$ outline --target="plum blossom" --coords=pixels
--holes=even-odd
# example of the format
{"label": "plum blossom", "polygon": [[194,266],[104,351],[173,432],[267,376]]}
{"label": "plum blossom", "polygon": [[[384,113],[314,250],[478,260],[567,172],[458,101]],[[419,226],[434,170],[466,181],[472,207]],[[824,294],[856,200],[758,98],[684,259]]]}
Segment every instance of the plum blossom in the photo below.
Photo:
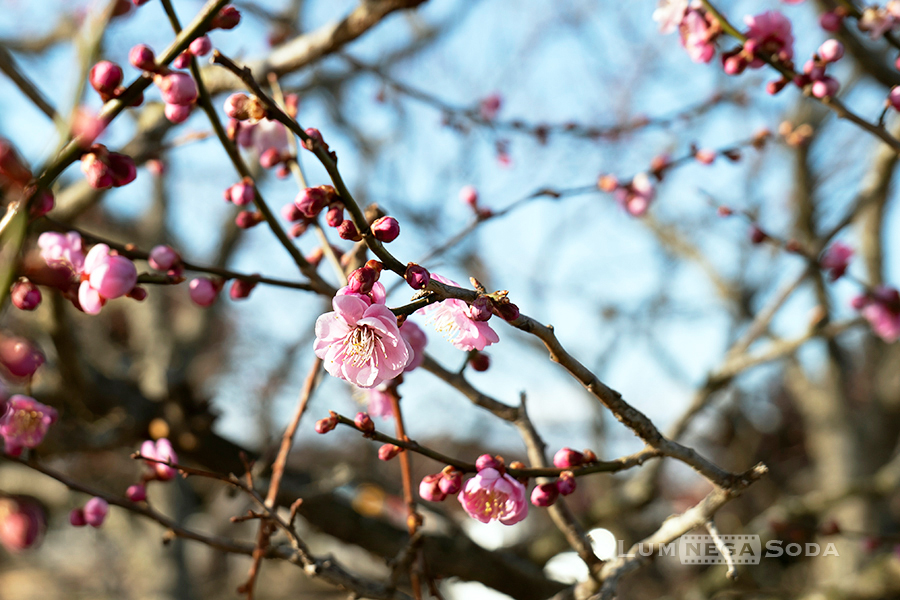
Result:
{"label": "plum blossom", "polygon": [[828,272],[831,281],[835,281],[844,275],[848,267],[850,259],[854,253],[852,248],[840,242],[835,242],[826,251],[822,256],[819,261],[821,267]]}
{"label": "plum blossom", "polygon": [[504,525],[512,525],[521,521],[527,516],[528,508],[525,486],[514,478],[493,468],[484,468],[478,472],[476,476],[468,480],[458,495],[458,499],[465,510],[471,517],[483,523],[487,523],[493,520],[497,520]]}
{"label": "plum blossom", "polygon": [[698,63],[708,63],[713,58],[715,51],[714,41],[720,32],[717,24],[713,25],[705,13],[700,10],[689,8],[679,26],[679,31],[682,44],[692,60]]}
{"label": "plum blossom", "polygon": [[631,215],[637,217],[641,216],[646,213],[655,195],[655,191],[652,184],[649,176],[645,173],[638,173],[628,185],[620,185],[614,192],[614,196],[617,202]]}
{"label": "plum blossom", "polygon": [[784,15],[777,11],[767,11],[758,15],[752,16],[746,16],[744,20],[749,29],[746,33],[747,39],[743,49],[750,59],[749,67],[754,68],[761,68],[765,63],[759,55],[759,51],[785,62],[793,58],[793,39],[791,23]]}
{"label": "plum blossom", "polygon": [[404,372],[409,372],[421,366],[424,359],[424,349],[427,344],[427,337],[423,330],[414,322],[406,320],[400,328],[400,334],[409,345],[412,353],[412,357],[408,365],[405,367]]}
{"label": "plum blossom", "polygon": [[885,286],[880,286],[869,296],[859,298],[854,300],[854,305],[861,311],[862,315],[869,323],[874,333],[887,343],[892,343],[900,339],[900,293],[897,289]]}
{"label": "plum blossom", "polygon": [[391,418],[393,415],[391,396],[387,385],[383,384],[366,390],[367,412],[372,416],[376,416],[385,419]]}
{"label": "plum blossom", "polygon": [[[443,334],[455,346],[463,351],[482,350],[487,346],[499,341],[499,336],[485,321],[477,321],[472,318],[469,305],[462,300],[450,298],[423,308],[416,312],[426,315],[437,331]],[[444,284],[459,287],[458,283],[432,272],[430,278]]]}
{"label": "plum blossom", "polygon": [[413,352],[409,344],[400,333],[394,314],[383,304],[361,295],[352,293],[339,294],[332,299],[333,311],[322,315],[316,320],[314,351],[319,358],[323,359],[325,368],[331,375],[345,380],[362,388],[371,388],[400,375],[412,359]]}
{"label": "plum blossom", "polygon": [[65,234],[50,232],[42,233],[38,239],[38,245],[41,250],[41,256],[49,266],[55,268],[64,267],[75,273],[80,273],[83,268],[85,259],[82,240],[79,234],[73,231]]}
{"label": "plum blossom", "polygon": [[674,32],[678,27],[682,21],[689,6],[689,0],[660,0],[656,9],[653,14],[653,20],[659,23],[659,29],[660,33],[667,34]]}
{"label": "plum blossom", "polygon": [[56,410],[41,403],[30,397],[22,395],[15,395],[10,398],[6,414],[0,420],[0,436],[4,441],[6,453],[13,456],[18,456],[24,448],[33,449],[41,443],[49,428],[58,418],[58,414]]}
{"label": "plum blossom", "polygon": [[98,244],[93,247],[85,258],[82,274],[82,280],[78,293],[78,298],[82,308],[87,314],[98,314],[107,300],[114,299],[125,295],[133,289],[137,282],[137,271],[132,261],[122,256],[110,253],[110,248],[105,244]]}
{"label": "plum blossom", "polygon": [[[145,458],[173,463],[178,463],[178,457],[173,448],[170,442],[167,438],[161,438],[155,442],[148,440],[143,442],[141,446],[140,452]],[[168,481],[174,478],[176,474],[175,468],[158,462],[145,461],[152,471],[155,478],[161,481]]]}
{"label": "plum blossom", "polygon": [[45,512],[41,505],[33,498],[29,496],[10,496],[0,498],[0,545],[9,552],[14,553],[21,552],[38,544],[46,530],[47,520]]}
{"label": "plum blossom", "polygon": [[265,118],[256,123],[242,123],[239,129],[237,140],[242,147],[254,149],[260,157],[260,164],[265,168],[269,168],[278,164],[291,155],[287,130],[281,123]]}

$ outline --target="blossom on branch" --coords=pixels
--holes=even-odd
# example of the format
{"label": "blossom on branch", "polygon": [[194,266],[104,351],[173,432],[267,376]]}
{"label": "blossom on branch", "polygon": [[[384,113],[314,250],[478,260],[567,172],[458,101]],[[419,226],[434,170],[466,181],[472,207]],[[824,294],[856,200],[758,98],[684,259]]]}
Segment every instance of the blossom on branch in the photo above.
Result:
{"label": "blossom on branch", "polygon": [[[474,319],[467,303],[458,299],[450,298],[423,308],[416,312],[426,315],[437,331],[441,333],[455,346],[463,351],[482,350],[487,346],[499,341],[499,335],[484,321],[479,321]],[[431,273],[431,278],[446,285],[460,287],[458,283],[439,275]]]}
{"label": "blossom on branch", "polygon": [[49,428],[59,418],[56,410],[37,401],[33,398],[22,395],[15,395],[10,398],[6,414],[0,420],[0,436],[4,441],[4,451],[11,456],[18,456],[24,448],[33,449],[41,443]]}
{"label": "blossom on branch", "polygon": [[458,496],[459,501],[469,516],[483,523],[487,523],[493,520],[497,520],[504,525],[512,525],[521,521],[527,516],[528,508],[525,486],[514,478],[494,468],[489,467],[480,470],[475,477],[468,480]]}

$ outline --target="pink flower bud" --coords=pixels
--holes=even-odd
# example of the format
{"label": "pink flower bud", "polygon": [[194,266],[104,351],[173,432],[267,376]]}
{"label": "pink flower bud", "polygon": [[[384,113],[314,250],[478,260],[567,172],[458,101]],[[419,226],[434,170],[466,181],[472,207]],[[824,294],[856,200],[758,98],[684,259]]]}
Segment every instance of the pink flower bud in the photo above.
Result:
{"label": "pink flower bud", "polygon": [[321,144],[327,152],[328,146],[325,142],[321,133],[317,128],[308,128],[304,131],[311,140],[304,140],[303,145],[307,150],[313,151],[316,143]]}
{"label": "pink flower bud", "polygon": [[131,49],[129,53],[129,61],[131,65],[140,70],[152,72],[157,69],[155,56],[153,51],[149,46],[142,44],[138,44]]}
{"label": "pink flower bud", "polygon": [[831,281],[835,281],[844,275],[849,265],[849,261],[853,254],[852,248],[840,242],[834,242],[826,251],[819,260],[820,266],[828,272]]}
{"label": "pink flower bud", "polygon": [[132,158],[126,155],[114,152],[110,152],[107,158],[109,169],[109,174],[112,179],[112,185],[115,187],[121,187],[130,183],[136,179],[136,167]]}
{"label": "pink flower bud", "polygon": [[844,47],[840,42],[834,39],[828,39],[819,48],[817,53],[824,62],[835,62],[841,59],[844,54]]}
{"label": "pink flower bud", "polygon": [[489,297],[479,296],[468,308],[468,314],[474,321],[488,321],[493,315],[493,304]]}
{"label": "pink flower bud", "polygon": [[147,497],[146,488],[143,484],[137,484],[128,487],[125,493],[126,498],[133,502],[138,502],[145,501]]}
{"label": "pink flower bud", "polygon": [[484,469],[494,469],[501,472],[506,468],[501,457],[493,457],[488,454],[482,454],[476,461],[476,468],[479,472]]}
{"label": "pink flower bud", "polygon": [[204,56],[212,50],[212,44],[210,38],[206,35],[193,39],[188,48],[189,52],[197,57]]}
{"label": "pink flower bud", "polygon": [[165,117],[171,122],[175,124],[180,124],[188,119],[193,108],[189,105],[165,104],[164,111]]}
{"label": "pink flower bud", "polygon": [[313,188],[306,188],[300,191],[296,197],[294,203],[303,215],[311,219],[315,218],[328,203],[328,198],[326,192],[320,188],[317,187]]}
{"label": "pink flower bud", "polygon": [[353,241],[361,241],[362,237],[359,233],[354,223],[350,220],[346,218],[337,229],[339,237],[342,239]]}
{"label": "pink flower bud", "polygon": [[318,420],[315,424],[314,428],[316,432],[320,434],[324,434],[329,432],[335,429],[337,425],[337,419],[330,416],[325,418]]}
{"label": "pink flower bud", "polygon": [[289,222],[294,222],[300,220],[303,216],[300,211],[293,202],[284,205],[281,210],[281,214],[284,219]]}
{"label": "pink flower bud", "polygon": [[505,320],[510,321],[516,320],[520,315],[519,308],[514,303],[508,302],[504,302],[497,305],[497,311],[499,316]]}
{"label": "pink flower bud", "polygon": [[833,11],[829,11],[822,14],[820,18],[820,25],[825,31],[834,32],[839,31],[843,20],[842,16]]}
{"label": "pink flower bud", "polygon": [[459,193],[460,201],[474,209],[478,203],[478,194],[477,190],[474,186],[468,185],[462,188]]}
{"label": "pink flower bud", "polygon": [[140,450],[140,454],[147,459],[152,459],[145,462],[152,472],[152,477],[161,481],[170,481],[177,475],[176,468],[164,463],[170,463],[174,464],[178,463],[178,457],[173,448],[170,441],[166,438],[162,438],[155,441],[146,440],[142,444]]}
{"label": "pink flower bud", "polygon": [[367,294],[371,292],[374,285],[378,280],[380,275],[379,270],[365,266],[353,271],[348,277],[348,282],[347,289],[349,293],[360,294]]}
{"label": "pink flower bud", "polygon": [[33,188],[30,193],[32,195],[30,198],[29,215],[35,219],[48,213],[54,208],[55,202],[53,194],[48,190],[42,190],[38,191],[37,196],[33,196],[34,192]]}
{"label": "pink flower bud", "polygon": [[246,94],[240,93],[234,93],[227,98],[224,105],[224,109],[227,116],[238,121],[243,121],[249,119],[248,106],[250,99]]}
{"label": "pink flower bud", "polygon": [[424,289],[430,282],[430,274],[428,270],[414,263],[409,263],[404,276],[408,284],[414,289]]}
{"label": "pink flower bud", "polygon": [[480,103],[479,108],[481,116],[484,120],[489,121],[493,120],[499,112],[502,102],[502,96],[498,93],[494,93],[484,98]]}
{"label": "pink flower bud", "polygon": [[168,271],[181,262],[181,258],[177,252],[169,246],[165,245],[158,245],[151,249],[148,260],[149,265],[155,270],[164,271]]}
{"label": "pink flower bud", "polygon": [[424,500],[432,502],[438,502],[442,501],[446,498],[447,494],[441,490],[439,484],[442,479],[441,473],[436,474],[426,475],[421,481],[419,487],[419,495]]}
{"label": "pink flower bud", "polygon": [[171,66],[176,69],[185,69],[189,68],[192,56],[193,56],[187,49],[174,58],[176,59],[171,62]]}
{"label": "pink flower bud", "polygon": [[213,19],[211,25],[211,29],[218,29],[229,30],[234,28],[240,23],[241,15],[237,8],[231,5],[227,5],[221,9],[217,15]]}
{"label": "pink flower bud", "polygon": [[70,511],[69,516],[69,522],[71,526],[78,527],[82,527],[88,524],[87,523],[84,512],[83,508],[75,508]]}
{"label": "pink flower bud", "polygon": [[225,190],[224,196],[227,201],[231,202],[237,206],[246,206],[252,203],[255,197],[253,181],[247,180],[243,180],[231,186]]}
{"label": "pink flower bud", "polygon": [[576,488],[576,481],[573,473],[569,471],[563,471],[560,475],[556,483],[556,485],[560,495],[567,496],[574,492]]}
{"label": "pink flower bud", "polygon": [[533,490],[531,496],[531,501],[534,506],[541,507],[549,507],[555,503],[560,493],[555,483],[544,483],[536,486]]}
{"label": "pink flower bud", "polygon": [[84,505],[84,517],[87,524],[95,528],[99,528],[105,520],[109,511],[109,504],[105,499],[98,497],[93,497]]}
{"label": "pink flower bud", "polygon": [[81,159],[81,169],[84,174],[89,185],[96,189],[104,189],[112,187],[113,183],[113,179],[109,171],[109,167],[105,161],[100,159],[97,153],[91,152],[83,155]]}
{"label": "pink flower bud", "polygon": [[766,240],[769,236],[757,225],[752,223],[750,233],[750,239],[752,244],[756,245],[760,244]]}
{"label": "pink flower bud", "polygon": [[0,341],[0,364],[11,374],[15,377],[31,377],[45,361],[44,355],[26,339],[17,337],[3,337]]}
{"label": "pink flower bud", "polygon": [[123,71],[117,64],[105,60],[99,62],[92,67],[90,71],[89,80],[91,85],[101,96],[112,97],[117,87],[122,83],[123,77]]}
{"label": "pink flower bud", "polygon": [[814,97],[821,98],[830,97],[834,96],[838,93],[840,86],[839,82],[835,79],[829,76],[825,76],[822,78],[813,82],[811,90]]}
{"label": "pink flower bud", "polygon": [[39,288],[30,281],[23,278],[13,284],[10,294],[11,301],[15,307],[21,310],[33,311],[40,305],[42,298]]}
{"label": "pink flower bud", "polygon": [[398,455],[402,450],[401,448],[392,444],[384,444],[379,448],[378,453],[378,458],[383,461],[388,461],[392,459]]}
{"label": "pink flower bud", "polygon": [[888,100],[891,106],[896,110],[900,111],[900,86],[896,86],[891,89],[888,98]]}
{"label": "pink flower bud", "polygon": [[135,285],[126,295],[126,297],[131,298],[135,300],[140,302],[145,300],[148,294],[146,290],[143,287]]}
{"label": "pink flower bud", "polygon": [[238,227],[242,229],[248,229],[258,225],[264,221],[264,216],[259,212],[243,210],[236,215],[235,222]]}
{"label": "pink flower bud", "polygon": [[858,311],[859,311],[866,307],[870,303],[870,299],[865,295],[858,295],[851,299],[850,303],[851,307]]}
{"label": "pink flower bud", "polygon": [[292,225],[288,235],[293,238],[296,238],[301,236],[305,233],[311,223],[303,217],[302,220]]}
{"label": "pink flower bud", "polygon": [[358,412],[354,420],[355,425],[365,434],[371,433],[375,431],[375,427],[374,423],[371,418],[367,413],[363,412]]}
{"label": "pink flower bud", "polygon": [[775,95],[782,91],[786,86],[789,82],[789,79],[782,78],[781,79],[769,81],[766,85],[766,89],[767,93],[771,95]]}
{"label": "pink flower bud", "polygon": [[338,227],[344,220],[344,209],[343,204],[336,202],[329,205],[325,218],[326,224],[331,227]]}
{"label": "pink flower bud", "polygon": [[716,153],[714,150],[702,149],[696,152],[694,156],[695,159],[702,164],[709,165],[713,163],[716,157]]}
{"label": "pink flower bud", "polygon": [[197,99],[198,93],[196,84],[189,74],[178,72],[171,72],[164,75],[155,75],[154,82],[159,89],[166,104],[185,105],[190,105]]}
{"label": "pink flower bud", "polygon": [[33,547],[39,543],[46,529],[46,516],[42,507],[35,500],[25,496],[15,496],[0,498],[0,543],[8,552],[15,553]]}
{"label": "pink flower bud", "polygon": [[385,243],[389,243],[395,240],[399,236],[400,230],[398,221],[394,218],[389,216],[385,216],[378,219],[371,224],[371,229],[376,239]]}
{"label": "pink flower bud", "polygon": [[741,53],[729,55],[723,55],[723,70],[728,75],[735,76],[740,74],[748,67],[748,62]]}
{"label": "pink flower bud", "polygon": [[449,466],[442,471],[439,483],[440,490],[445,494],[450,495],[458,493],[462,486],[463,473]]}
{"label": "pink flower bud", "polygon": [[476,351],[469,357],[469,364],[472,369],[478,372],[483,372],[488,370],[491,363],[489,355]]}
{"label": "pink flower bud", "polygon": [[564,447],[557,452],[554,456],[553,461],[554,466],[561,469],[569,469],[583,464],[584,460],[584,454],[566,447]]}
{"label": "pink flower bud", "polygon": [[283,159],[282,153],[276,148],[270,147],[261,153],[259,159],[260,166],[266,169],[269,169],[279,164]]}
{"label": "pink flower bud", "polygon": [[218,294],[219,290],[215,284],[209,278],[201,277],[192,280],[189,285],[189,294],[192,301],[196,304],[202,307],[207,307],[213,304]]}
{"label": "pink flower bud", "polygon": [[244,299],[248,297],[259,282],[239,279],[234,279],[229,291],[230,299],[235,300]]}

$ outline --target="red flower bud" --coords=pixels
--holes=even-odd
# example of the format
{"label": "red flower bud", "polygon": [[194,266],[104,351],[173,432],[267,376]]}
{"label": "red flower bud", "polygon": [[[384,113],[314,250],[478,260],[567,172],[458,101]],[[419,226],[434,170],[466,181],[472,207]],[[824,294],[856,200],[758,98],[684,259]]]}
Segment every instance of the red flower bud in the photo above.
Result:
{"label": "red flower bud", "polygon": [[544,483],[536,486],[533,490],[531,496],[531,501],[534,506],[543,507],[549,507],[555,503],[560,493],[555,483]]}
{"label": "red flower bud", "polygon": [[385,216],[378,219],[371,224],[371,229],[375,238],[380,241],[385,243],[389,243],[395,240],[399,236],[400,230],[398,221],[394,218],[389,216]]}

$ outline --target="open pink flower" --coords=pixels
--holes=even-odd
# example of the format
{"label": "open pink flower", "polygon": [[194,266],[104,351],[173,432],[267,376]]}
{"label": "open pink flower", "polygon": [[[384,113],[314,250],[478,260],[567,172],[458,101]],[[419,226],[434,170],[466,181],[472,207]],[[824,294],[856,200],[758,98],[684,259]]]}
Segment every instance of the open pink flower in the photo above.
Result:
{"label": "open pink flower", "polygon": [[688,8],[689,0],[660,0],[657,7],[652,16],[653,20],[659,23],[659,32],[665,34],[672,33],[678,28],[682,21]]}
{"label": "open pink flower", "polygon": [[0,420],[0,436],[4,441],[6,453],[13,456],[18,456],[24,448],[33,449],[39,445],[47,433],[49,426],[57,420],[58,414],[56,410],[51,407],[44,405],[30,397],[22,395],[15,395],[9,400],[6,414]]}
{"label": "open pink flower", "polygon": [[75,273],[80,273],[83,268],[85,259],[82,240],[79,234],[73,231],[66,234],[51,232],[42,233],[38,239],[38,245],[41,249],[41,256],[49,266],[55,268],[64,267]]}
{"label": "open pink flower", "polygon": [[[178,463],[178,457],[173,448],[169,440],[165,438],[161,438],[155,442],[148,440],[143,442],[141,446],[140,452],[144,457],[158,461],[162,461],[174,463]],[[157,480],[164,481],[168,481],[174,478],[177,472],[174,468],[162,463],[147,461],[146,464],[151,468]]]}
{"label": "open pink flower", "polygon": [[744,46],[744,50],[752,59],[748,66],[752,68],[761,68],[765,63],[760,56],[760,51],[780,61],[788,61],[793,58],[793,40],[791,23],[784,15],[777,11],[767,11],[758,15],[745,17],[744,21],[749,28],[746,34],[748,39]]}
{"label": "open pink flower", "polygon": [[393,411],[391,397],[387,391],[385,384],[366,390],[367,409],[366,410],[369,415],[387,419],[393,417]]}
{"label": "open pink flower", "polygon": [[288,134],[283,124],[277,121],[267,119],[263,119],[254,124],[243,124],[240,133],[242,146],[254,148],[262,160],[263,155],[267,153],[267,165],[272,166],[281,162],[291,154],[290,150]]}
{"label": "open pink flower", "polygon": [[479,471],[476,476],[468,480],[463,488],[459,493],[458,498],[465,511],[473,518],[483,523],[487,523],[493,520],[498,520],[505,525],[512,525],[521,521],[527,516],[528,508],[528,503],[526,499],[526,489],[524,485],[507,474],[502,474],[494,468],[486,468]]}
{"label": "open pink flower", "polygon": [[325,368],[330,374],[363,388],[372,388],[399,375],[412,359],[412,349],[400,333],[394,314],[384,304],[374,303],[367,297],[356,294],[335,295],[332,302],[335,311],[321,315],[316,321],[314,351],[319,358],[323,359]]}
{"label": "open pink flower", "polygon": [[116,254],[111,254],[109,246],[102,244],[97,244],[89,252],[84,261],[83,278],[78,293],[79,302],[83,310],[89,314],[98,314],[107,300],[113,299],[123,296],[133,289],[137,282],[137,270],[131,260]]}
{"label": "open pink flower", "polygon": [[[499,336],[485,321],[477,321],[472,318],[469,306],[464,301],[451,298],[416,311],[428,316],[428,321],[432,323],[437,331],[443,334],[455,346],[464,351],[477,350],[481,351],[487,346],[499,341]],[[458,283],[431,272],[431,278],[446,285],[460,287]]]}
{"label": "open pink flower", "polygon": [[900,339],[900,292],[894,288],[882,286],[875,290],[871,296],[862,298],[858,304],[864,317],[870,324],[874,333],[888,343],[892,343]]}

